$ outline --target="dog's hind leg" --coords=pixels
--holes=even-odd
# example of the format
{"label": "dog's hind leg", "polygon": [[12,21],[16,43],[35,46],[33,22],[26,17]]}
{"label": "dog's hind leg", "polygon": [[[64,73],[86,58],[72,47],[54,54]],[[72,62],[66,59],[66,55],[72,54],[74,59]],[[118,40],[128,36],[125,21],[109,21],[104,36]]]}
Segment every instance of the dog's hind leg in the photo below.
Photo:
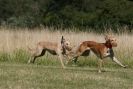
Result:
{"label": "dog's hind leg", "polygon": [[40,57],[44,55],[46,51],[47,50],[42,49],[38,49],[34,52],[36,53],[33,53],[33,54],[29,60],[28,63],[32,63],[30,62],[34,63],[37,57]]}
{"label": "dog's hind leg", "polygon": [[76,64],[78,60],[78,57],[81,56],[85,56],[86,57],[90,55],[90,49],[88,49],[83,52],[84,53],[78,52],[78,56],[77,56],[73,58],[73,62]]}
{"label": "dog's hind leg", "polygon": [[44,55],[46,51],[47,50],[42,50],[41,54],[39,54],[35,55],[33,60],[32,63],[34,63],[37,57],[40,57]]}
{"label": "dog's hind leg", "polygon": [[101,73],[103,71],[101,70],[103,65],[103,60],[101,59],[99,59],[98,62],[98,73]]}

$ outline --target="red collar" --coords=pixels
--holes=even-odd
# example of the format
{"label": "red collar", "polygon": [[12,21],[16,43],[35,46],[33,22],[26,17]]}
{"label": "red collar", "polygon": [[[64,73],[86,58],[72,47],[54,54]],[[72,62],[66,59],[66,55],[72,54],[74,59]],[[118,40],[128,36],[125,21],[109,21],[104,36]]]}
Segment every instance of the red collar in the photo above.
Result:
{"label": "red collar", "polygon": [[106,45],[107,48],[112,48],[112,45]]}
{"label": "red collar", "polygon": [[112,48],[112,45],[111,44],[106,42],[105,45],[107,48]]}

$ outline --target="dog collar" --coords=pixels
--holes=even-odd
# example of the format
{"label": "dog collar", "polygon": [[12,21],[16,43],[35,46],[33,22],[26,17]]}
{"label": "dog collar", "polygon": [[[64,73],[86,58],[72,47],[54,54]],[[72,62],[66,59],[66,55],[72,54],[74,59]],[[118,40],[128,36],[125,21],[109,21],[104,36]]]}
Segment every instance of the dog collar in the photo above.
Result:
{"label": "dog collar", "polygon": [[105,46],[108,48],[112,48],[112,45],[108,43],[105,43]]}
{"label": "dog collar", "polygon": [[109,46],[105,46],[108,48],[112,48],[112,45],[107,45]]}

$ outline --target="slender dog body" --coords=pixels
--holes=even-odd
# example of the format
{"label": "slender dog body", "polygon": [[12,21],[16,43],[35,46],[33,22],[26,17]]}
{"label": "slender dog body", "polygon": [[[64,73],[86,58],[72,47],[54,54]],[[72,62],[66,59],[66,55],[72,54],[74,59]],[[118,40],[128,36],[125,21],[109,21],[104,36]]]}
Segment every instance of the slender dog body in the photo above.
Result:
{"label": "slender dog body", "polygon": [[66,52],[71,50],[70,42],[65,40],[62,36],[61,43],[47,42],[41,41],[43,42],[38,42],[35,49],[29,49],[32,51],[32,55],[28,62],[28,63],[32,63],[30,62],[34,63],[37,57],[40,57],[44,55],[46,51],[47,51],[53,55],[58,55],[59,58],[61,63],[62,67],[65,68],[63,61],[63,56],[67,56],[66,53]]}
{"label": "slender dog body", "polygon": [[91,50],[100,60],[99,61],[99,66],[98,64],[99,68],[98,72],[101,72],[101,68],[103,63],[103,59],[107,57],[109,57],[115,62],[119,65],[125,68],[127,66],[125,66],[120,62],[117,60],[115,56],[112,48],[115,47],[117,47],[117,43],[115,38],[111,36],[106,36],[105,38],[106,42],[104,43],[100,43],[93,41],[86,41],[82,42],[76,51],[75,55],[76,54],[75,58],[74,56],[74,61],[76,64],[76,60],[77,62],[79,56],[88,56]]}
{"label": "slender dog body", "polygon": [[94,52],[92,53],[94,53],[99,57],[102,59],[107,56],[107,54],[109,50],[109,49],[106,45],[106,43],[99,43],[92,41],[85,41],[81,44],[80,45],[80,46],[77,51],[77,54],[83,56],[87,56],[85,55],[84,54],[87,49],[88,53],[90,50]]}

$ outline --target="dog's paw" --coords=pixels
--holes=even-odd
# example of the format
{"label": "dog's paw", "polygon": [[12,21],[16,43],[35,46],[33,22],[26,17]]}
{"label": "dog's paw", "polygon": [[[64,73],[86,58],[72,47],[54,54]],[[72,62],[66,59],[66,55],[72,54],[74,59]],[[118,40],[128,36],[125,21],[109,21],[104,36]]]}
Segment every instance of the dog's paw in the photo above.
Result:
{"label": "dog's paw", "polygon": [[127,68],[129,66],[127,65],[126,65],[122,68]]}
{"label": "dog's paw", "polygon": [[66,66],[62,66],[63,69],[66,69]]}
{"label": "dog's paw", "polygon": [[102,73],[102,71],[100,70],[98,70],[98,73]]}
{"label": "dog's paw", "polygon": [[77,67],[79,65],[73,64],[72,63],[72,67]]}

